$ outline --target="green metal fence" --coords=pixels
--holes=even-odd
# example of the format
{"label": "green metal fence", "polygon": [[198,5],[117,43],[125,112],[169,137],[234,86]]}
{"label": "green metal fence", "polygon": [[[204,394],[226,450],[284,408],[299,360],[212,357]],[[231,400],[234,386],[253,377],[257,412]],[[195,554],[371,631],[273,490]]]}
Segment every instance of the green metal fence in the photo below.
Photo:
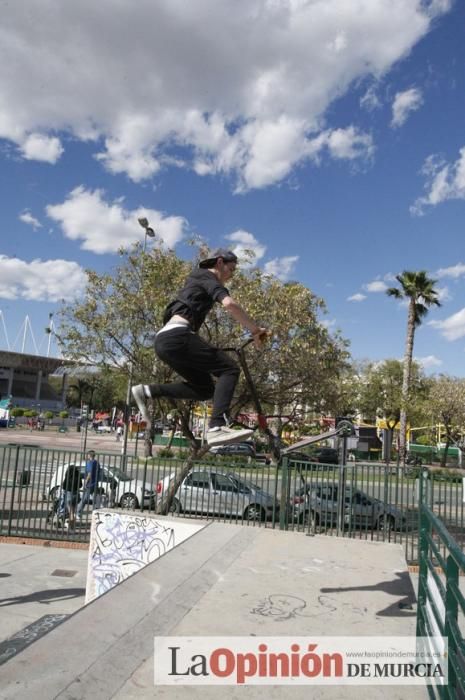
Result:
{"label": "green metal fence", "polygon": [[[196,462],[176,494],[171,508],[178,517],[206,519],[300,532],[400,543],[405,549],[407,562],[418,563],[419,515],[419,481],[415,472],[407,474],[397,468],[374,463],[351,462],[343,466],[316,464],[283,458],[282,466],[244,461],[234,463],[228,458],[209,456]],[[0,535],[88,541],[91,509],[95,505],[119,508],[137,508],[143,511],[156,511],[173,481],[186,464],[181,460],[156,458],[150,459],[102,453],[96,454],[102,469],[97,491],[92,495],[93,504],[84,507],[82,521],[66,529],[66,513],[60,513],[60,494],[67,464],[77,464],[83,471],[85,462],[80,451],[46,449],[33,446],[11,444],[0,446]],[[465,520],[462,479],[431,482],[426,497],[428,506],[456,539],[462,550],[465,542]]]}
{"label": "green metal fence", "polygon": [[[448,642],[448,685],[428,685],[429,696],[433,698],[445,698],[449,700],[460,700],[465,698],[465,599],[460,587],[460,577],[465,575],[465,556],[461,548],[440,519],[432,511],[428,504],[423,502],[420,506],[421,519],[419,548],[420,552],[419,583],[417,615],[417,637],[446,637]],[[428,485],[422,480],[420,498],[428,493]]]}

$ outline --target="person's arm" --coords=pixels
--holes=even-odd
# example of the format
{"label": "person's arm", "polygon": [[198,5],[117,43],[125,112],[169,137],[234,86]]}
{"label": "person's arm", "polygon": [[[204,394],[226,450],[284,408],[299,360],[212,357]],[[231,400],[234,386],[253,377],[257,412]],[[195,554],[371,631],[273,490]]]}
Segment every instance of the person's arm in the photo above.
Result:
{"label": "person's arm", "polygon": [[234,299],[230,296],[226,296],[221,302],[226,311],[242,326],[251,332],[257,347],[261,347],[269,333],[267,329],[258,325]]}

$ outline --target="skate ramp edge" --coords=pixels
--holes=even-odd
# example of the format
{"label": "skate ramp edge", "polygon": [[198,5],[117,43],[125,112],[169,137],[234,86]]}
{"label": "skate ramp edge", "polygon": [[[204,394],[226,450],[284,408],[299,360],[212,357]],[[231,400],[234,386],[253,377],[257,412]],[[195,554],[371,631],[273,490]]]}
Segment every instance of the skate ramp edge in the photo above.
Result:
{"label": "skate ramp edge", "polygon": [[162,556],[206,526],[206,522],[192,522],[175,518],[169,518],[151,513],[141,513],[137,511],[121,511],[98,509],[93,512],[92,517],[86,587],[86,604],[105,593]]}

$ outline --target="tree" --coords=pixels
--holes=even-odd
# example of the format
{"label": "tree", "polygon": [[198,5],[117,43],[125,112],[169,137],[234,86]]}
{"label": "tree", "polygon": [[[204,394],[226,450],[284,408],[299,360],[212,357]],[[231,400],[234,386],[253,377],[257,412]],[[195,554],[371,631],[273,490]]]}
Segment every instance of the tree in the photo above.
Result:
{"label": "tree", "polygon": [[[359,385],[358,408],[364,419],[373,422],[378,418],[384,419],[388,432],[388,444],[392,446],[395,427],[399,422],[401,414],[403,377],[403,363],[395,359],[388,359],[380,363],[367,363],[359,368]],[[409,402],[409,413],[411,420],[415,420],[418,412],[417,406],[423,406],[423,399],[427,390],[427,384],[421,368],[417,363],[413,362],[411,368]]]}
{"label": "tree", "polygon": [[429,278],[426,271],[421,270],[417,272],[411,271],[405,271],[395,277],[401,287],[391,287],[386,290],[387,295],[399,299],[404,299],[408,301],[407,329],[403,369],[402,396],[400,418],[400,434],[399,453],[401,464],[405,466],[406,447],[407,409],[409,397],[415,330],[422,322],[426,316],[430,307],[434,305],[439,306],[441,305],[438,299],[438,292],[435,288],[436,280]]}
{"label": "tree", "polygon": [[430,407],[433,415],[436,420],[444,425],[445,431],[445,448],[442,456],[441,465],[443,468],[446,464],[448,449],[450,445],[461,441],[465,433],[465,380],[443,375],[432,380],[430,389],[429,398]]}

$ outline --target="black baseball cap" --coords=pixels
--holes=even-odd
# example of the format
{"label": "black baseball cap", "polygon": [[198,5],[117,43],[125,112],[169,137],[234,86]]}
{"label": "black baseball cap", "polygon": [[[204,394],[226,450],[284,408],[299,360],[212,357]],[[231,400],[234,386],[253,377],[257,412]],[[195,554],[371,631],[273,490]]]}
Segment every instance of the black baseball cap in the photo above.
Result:
{"label": "black baseball cap", "polygon": [[232,262],[237,263],[238,259],[236,255],[231,251],[223,248],[219,248],[214,251],[209,257],[204,259],[199,262],[199,268],[209,268],[213,267],[216,262],[218,258],[222,258],[226,262]]}

